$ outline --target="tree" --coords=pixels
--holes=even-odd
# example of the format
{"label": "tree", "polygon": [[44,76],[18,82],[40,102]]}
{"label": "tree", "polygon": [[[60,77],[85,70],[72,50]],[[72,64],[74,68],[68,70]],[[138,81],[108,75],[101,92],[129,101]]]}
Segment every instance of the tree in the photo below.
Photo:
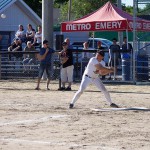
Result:
{"label": "tree", "polygon": [[143,9],[139,9],[138,11],[140,15],[150,15],[150,4],[146,4],[144,8]]}
{"label": "tree", "polygon": [[[98,9],[107,2],[109,1],[107,0],[72,0],[71,19],[72,20],[76,19],[88,14],[93,12],[94,11]],[[68,9],[68,4],[67,0],[65,4],[64,2],[64,4],[60,6],[61,12],[61,21],[64,21],[68,19],[67,17]],[[116,0],[111,0],[112,3],[116,3]]]}
{"label": "tree", "polygon": [[42,0],[24,0],[27,5],[32,9],[34,10],[32,11],[35,11],[40,18],[42,15]]}

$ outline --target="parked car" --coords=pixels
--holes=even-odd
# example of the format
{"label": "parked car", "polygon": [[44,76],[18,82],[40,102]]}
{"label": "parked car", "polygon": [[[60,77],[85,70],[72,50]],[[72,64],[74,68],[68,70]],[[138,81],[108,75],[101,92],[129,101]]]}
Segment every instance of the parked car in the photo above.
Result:
{"label": "parked car", "polygon": [[[109,39],[99,38],[89,38],[88,41],[90,50],[91,49],[97,49],[97,42],[100,41],[101,41],[102,45],[100,46],[105,50],[109,50],[110,45],[112,45],[112,41],[108,40]],[[108,65],[109,59],[109,52],[105,52],[104,60]]]}
{"label": "parked car", "polygon": [[[87,40],[89,44],[89,50],[92,50],[97,49],[97,42],[100,41],[101,41],[102,45],[101,46],[103,49],[108,50],[110,46],[111,44],[112,46],[112,41],[108,40],[109,39],[99,38],[90,38]],[[74,50],[75,49],[83,49],[83,43],[85,42],[75,42],[71,44]],[[105,53],[105,54],[104,60],[107,64],[109,60],[109,54],[110,53],[106,52]],[[81,54],[79,54],[79,57],[81,57]]]}
{"label": "parked car", "polygon": [[[107,49],[109,49],[110,45],[112,45],[112,41],[108,40],[109,39],[99,38],[89,38],[88,40],[89,46],[90,48],[95,48],[96,50],[97,46],[97,42],[100,41],[101,41],[102,45],[101,44],[102,48]],[[93,47],[93,46],[94,46],[95,47]]]}

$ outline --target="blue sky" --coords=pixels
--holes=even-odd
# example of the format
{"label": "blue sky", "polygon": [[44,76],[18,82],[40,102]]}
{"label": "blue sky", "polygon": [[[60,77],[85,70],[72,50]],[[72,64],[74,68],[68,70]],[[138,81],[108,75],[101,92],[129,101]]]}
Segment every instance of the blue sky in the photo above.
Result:
{"label": "blue sky", "polygon": [[[127,6],[133,6],[133,0],[121,0],[121,2],[125,4]],[[138,7],[142,8],[146,5],[143,4],[139,4]]]}
{"label": "blue sky", "polygon": [[122,4],[123,3],[127,6],[133,6],[133,0],[122,0]]}

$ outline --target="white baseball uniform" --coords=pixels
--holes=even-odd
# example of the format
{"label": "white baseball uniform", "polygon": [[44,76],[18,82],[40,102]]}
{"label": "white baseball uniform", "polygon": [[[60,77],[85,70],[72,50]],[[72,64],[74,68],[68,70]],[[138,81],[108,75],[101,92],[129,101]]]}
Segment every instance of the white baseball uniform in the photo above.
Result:
{"label": "white baseball uniform", "polygon": [[112,103],[109,92],[106,89],[104,85],[100,79],[99,74],[93,73],[97,70],[96,69],[95,65],[100,63],[102,66],[106,66],[105,65],[104,61],[99,62],[96,57],[92,57],[89,61],[89,62],[84,72],[82,79],[81,84],[79,89],[74,96],[71,102],[71,104],[73,104],[77,101],[88,85],[92,83],[95,84],[98,89],[103,92],[108,103],[110,104]]}

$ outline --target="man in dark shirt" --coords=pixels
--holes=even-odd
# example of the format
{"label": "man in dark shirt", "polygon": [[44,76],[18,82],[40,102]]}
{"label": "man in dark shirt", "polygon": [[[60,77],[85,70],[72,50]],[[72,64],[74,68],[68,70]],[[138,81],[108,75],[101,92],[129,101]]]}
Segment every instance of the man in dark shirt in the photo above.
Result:
{"label": "man in dark shirt", "polygon": [[[120,53],[119,50],[120,52],[120,47],[117,43],[117,39],[115,38],[113,38],[113,44],[110,46],[109,51],[109,65],[110,67],[114,67],[115,69],[115,74],[117,74],[117,67],[119,64],[119,59],[121,59]],[[111,73],[110,76],[108,79],[111,80]],[[115,76],[114,75],[113,80],[116,80]]]}
{"label": "man in dark shirt", "polygon": [[122,48],[123,51],[127,51],[128,52],[123,52],[122,54],[122,58],[126,58],[126,59],[131,57],[132,56],[133,48],[131,44],[129,42],[128,44],[128,48],[127,45],[127,38],[125,37],[124,36]]}
{"label": "man in dark shirt", "polygon": [[51,74],[51,65],[52,53],[54,53],[54,50],[51,48],[49,48],[48,43],[48,41],[46,40],[43,41],[43,46],[40,50],[40,54],[37,55],[37,57],[40,61],[40,64],[39,73],[37,87],[36,86],[35,90],[40,90],[39,86],[40,84],[40,82],[44,72],[44,70],[46,70],[47,78],[48,78],[47,83],[47,90],[49,90],[49,86],[48,88],[50,82]]}
{"label": "man in dark shirt", "polygon": [[[61,74],[61,78],[62,86],[59,90],[64,90],[69,91],[71,90],[71,86],[73,81],[73,68],[74,70],[73,61],[73,55],[71,50],[68,50],[68,46],[67,42],[64,42],[62,43],[63,49],[60,53],[60,59],[64,60],[62,62]],[[68,86],[69,87],[65,88],[65,83],[67,83],[68,81]]]}
{"label": "man in dark shirt", "polygon": [[[22,45],[20,43],[18,38],[16,38],[13,43],[12,43],[10,47],[8,47],[8,51],[16,52],[19,51],[17,52],[22,51]],[[23,54],[21,53],[15,53],[13,54],[15,57],[17,61],[19,59],[22,58]],[[11,58],[9,54],[9,56],[9,61]]]}

